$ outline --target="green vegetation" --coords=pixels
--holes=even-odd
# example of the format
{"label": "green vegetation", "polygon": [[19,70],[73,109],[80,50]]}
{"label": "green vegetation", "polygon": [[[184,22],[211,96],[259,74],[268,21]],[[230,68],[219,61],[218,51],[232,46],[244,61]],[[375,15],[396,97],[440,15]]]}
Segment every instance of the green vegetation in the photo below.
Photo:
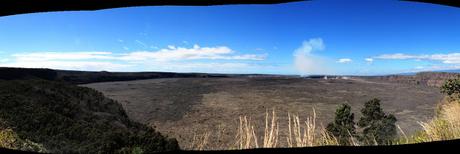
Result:
{"label": "green vegetation", "polygon": [[456,100],[460,99],[460,78],[458,77],[454,79],[449,79],[445,81],[445,82],[441,87],[441,92],[448,95],[451,99]]}
{"label": "green vegetation", "polygon": [[326,128],[326,130],[336,137],[340,145],[350,145],[352,137],[356,135],[355,125],[354,118],[354,113],[351,112],[351,107],[347,104],[341,104],[338,108],[335,113],[335,118],[333,122],[328,124]]}
{"label": "green vegetation", "polygon": [[361,139],[365,144],[370,144],[375,142],[379,145],[386,144],[391,144],[390,142],[395,138],[397,134],[396,130],[396,126],[395,124],[397,120],[395,116],[391,114],[385,114],[380,106],[380,100],[375,98],[365,103],[365,107],[361,110],[362,116],[357,124],[359,127],[363,128]]}
{"label": "green vegetation", "polygon": [[340,145],[357,145],[353,139],[356,137],[360,138],[361,144],[368,145],[374,144],[376,145],[391,144],[391,141],[393,141],[397,134],[395,124],[397,120],[394,115],[389,114],[385,114],[380,106],[380,100],[375,98],[365,103],[364,108],[360,111],[362,112],[362,116],[357,124],[357,125],[364,130],[359,135],[355,129],[354,115],[351,111],[351,107],[347,104],[343,104],[338,107],[335,114],[335,118],[334,122],[328,124],[327,131],[329,132],[338,139]]}
{"label": "green vegetation", "polygon": [[[125,112],[120,104],[112,100],[105,97],[101,93],[91,89],[68,84],[42,80],[0,80],[0,127],[2,131],[2,137],[5,131],[19,141],[32,141],[29,143],[38,143],[43,146],[46,151],[62,153],[134,153],[165,151],[178,149],[178,145],[176,139],[168,139],[153,129],[142,124],[129,120]],[[2,147],[22,149],[14,146],[5,146]],[[32,148],[31,151],[38,151]]]}

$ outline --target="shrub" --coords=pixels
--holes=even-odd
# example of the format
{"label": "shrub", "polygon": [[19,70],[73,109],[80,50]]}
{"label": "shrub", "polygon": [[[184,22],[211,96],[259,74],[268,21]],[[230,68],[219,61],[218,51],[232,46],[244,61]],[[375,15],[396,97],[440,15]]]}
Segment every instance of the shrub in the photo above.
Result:
{"label": "shrub", "polygon": [[383,144],[389,144],[396,137],[397,133],[396,126],[395,124],[397,120],[395,116],[391,114],[387,114],[383,112],[383,110],[380,106],[380,100],[375,98],[367,102],[366,101],[364,108],[360,111],[362,112],[362,116],[357,124],[359,127],[363,128],[361,139],[365,144],[370,144],[372,143],[380,145]]}
{"label": "shrub", "polygon": [[460,95],[460,78],[458,77],[455,79],[450,79],[446,80],[442,86],[441,87],[441,93],[447,94],[451,99],[458,99]]}
{"label": "shrub", "polygon": [[326,130],[336,137],[340,145],[350,145],[350,141],[356,134],[354,119],[354,115],[351,111],[351,107],[347,104],[341,104],[338,108],[335,113],[335,117],[334,122],[328,124],[326,128]]}

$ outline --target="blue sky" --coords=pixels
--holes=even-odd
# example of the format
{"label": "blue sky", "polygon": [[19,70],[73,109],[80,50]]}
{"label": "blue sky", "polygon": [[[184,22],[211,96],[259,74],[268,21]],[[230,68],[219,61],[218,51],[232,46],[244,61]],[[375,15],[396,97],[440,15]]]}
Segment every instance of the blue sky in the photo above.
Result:
{"label": "blue sky", "polygon": [[422,3],[381,0],[367,2],[359,1],[318,0],[314,1],[271,5],[239,5],[194,7],[186,6],[164,6],[134,7],[92,11],[72,11],[28,14],[0,17],[0,66],[66,69],[100,71],[163,71],[186,72],[296,74],[304,75],[313,74],[373,75],[434,70],[460,69],[460,8]]}

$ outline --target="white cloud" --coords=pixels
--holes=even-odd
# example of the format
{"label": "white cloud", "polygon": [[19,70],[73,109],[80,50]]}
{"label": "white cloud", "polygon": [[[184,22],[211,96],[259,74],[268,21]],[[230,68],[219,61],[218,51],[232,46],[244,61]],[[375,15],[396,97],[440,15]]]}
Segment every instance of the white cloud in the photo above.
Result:
{"label": "white cloud", "polygon": [[222,72],[238,72],[242,70],[246,70],[250,67],[254,67],[255,66],[247,63],[235,62],[208,62],[210,63],[202,62],[160,62],[156,61],[158,62],[149,62],[143,63],[147,66],[152,66],[145,69],[149,69],[158,70],[164,71],[183,72],[217,72],[215,73]]}
{"label": "white cloud", "polygon": [[173,50],[177,48],[173,45],[168,45],[168,47],[167,45],[168,49],[172,49]]}
{"label": "white cloud", "polygon": [[365,61],[369,63],[371,63],[375,60],[372,58],[365,58]]}
{"label": "white cloud", "polygon": [[42,61],[38,62],[34,61],[18,61],[10,63],[0,64],[0,67],[15,67],[36,68],[48,68],[59,69],[76,70],[97,71],[105,70],[110,71],[122,71],[126,68],[130,67],[130,65],[125,64],[121,64],[110,62],[106,62],[84,61],[57,61],[54,60],[50,61]]}
{"label": "white cloud", "polygon": [[235,51],[225,46],[211,47],[201,47],[196,44],[192,48],[176,47],[171,45],[167,48],[154,51],[139,51],[117,54],[113,54],[110,52],[38,52],[15,54],[11,55],[18,61],[36,61],[59,60],[87,60],[91,59],[104,60],[115,60],[134,61],[143,60],[166,61],[191,60],[203,59],[214,60],[222,59],[227,60],[264,60],[268,54],[235,54]]}
{"label": "white cloud", "polygon": [[310,39],[307,41],[303,41],[302,45],[297,49],[295,50],[293,54],[294,58],[294,64],[296,69],[301,75],[314,74],[319,74],[326,73],[328,69],[327,69],[325,61],[322,57],[312,54],[313,51],[317,51],[324,50],[325,46],[322,39],[320,38],[312,38],[314,39]]}
{"label": "white cloud", "polygon": [[377,56],[374,58],[381,59],[396,59],[400,60],[413,59],[418,61],[419,60],[430,60],[441,61],[442,63],[449,64],[460,64],[460,53],[439,54],[434,54],[428,55],[430,54],[418,55],[414,55],[399,53],[395,53],[397,54],[385,54]]}
{"label": "white cloud", "polygon": [[29,53],[13,54],[12,57],[14,57],[16,61],[40,61],[59,60],[71,60],[92,59],[114,59],[111,52],[59,52],[32,52],[34,53]]}
{"label": "white cloud", "polygon": [[[210,47],[201,47],[196,44],[191,48],[177,47],[172,45],[167,48],[161,49],[154,51],[140,51],[120,53],[115,54],[110,52],[42,52],[22,53],[10,55],[8,60],[0,59],[0,66],[15,67],[40,68],[68,69],[75,70],[97,70],[120,71],[130,70],[152,66],[154,70],[162,70],[175,71],[174,69],[186,71],[187,70],[210,70],[215,72],[228,71],[234,70],[236,72],[243,70],[247,67],[252,67],[254,66],[246,61],[257,61],[264,60],[268,54],[240,54],[226,46]],[[194,60],[209,60],[206,62],[198,62]],[[230,60],[228,61],[212,61],[214,60]]]}
{"label": "white cloud", "polygon": [[190,60],[205,59],[216,60],[216,59],[239,60],[263,60],[266,58],[266,54],[262,55],[250,54],[235,55],[233,50],[225,46],[211,47],[201,47],[196,44],[191,48],[177,47],[170,45],[165,49],[161,49],[157,51],[144,51],[132,52],[127,54],[119,59],[126,60],[144,60],[167,61]]}
{"label": "white cloud", "polygon": [[423,56],[409,55],[401,53],[397,53],[395,54],[385,54],[374,57],[374,58],[379,59],[414,59],[422,57],[425,57]]}
{"label": "white cloud", "polygon": [[339,63],[348,63],[352,62],[352,60],[348,58],[342,58],[337,61]]}

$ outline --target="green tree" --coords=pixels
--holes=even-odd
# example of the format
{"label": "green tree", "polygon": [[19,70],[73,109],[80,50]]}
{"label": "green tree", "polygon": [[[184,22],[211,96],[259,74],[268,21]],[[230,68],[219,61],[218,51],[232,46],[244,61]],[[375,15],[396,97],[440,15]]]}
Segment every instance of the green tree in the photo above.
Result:
{"label": "green tree", "polygon": [[354,115],[351,111],[351,107],[347,104],[341,104],[338,108],[335,113],[335,117],[334,122],[328,124],[326,128],[328,132],[329,132],[333,135],[338,139],[339,144],[344,145],[350,145],[350,139],[356,135],[355,124],[354,119]]}
{"label": "green tree", "polygon": [[364,108],[360,111],[362,112],[362,116],[357,124],[363,129],[362,135],[360,140],[366,144],[371,144],[375,142],[380,145],[385,144],[389,144],[394,138],[397,134],[396,130],[396,126],[395,124],[397,120],[395,116],[391,114],[386,114],[380,106],[380,100],[375,98],[367,102],[366,101]]}
{"label": "green tree", "polygon": [[441,93],[447,94],[451,99],[458,99],[460,95],[460,77],[455,78],[457,79],[450,79],[446,80],[442,86],[441,87]]}

